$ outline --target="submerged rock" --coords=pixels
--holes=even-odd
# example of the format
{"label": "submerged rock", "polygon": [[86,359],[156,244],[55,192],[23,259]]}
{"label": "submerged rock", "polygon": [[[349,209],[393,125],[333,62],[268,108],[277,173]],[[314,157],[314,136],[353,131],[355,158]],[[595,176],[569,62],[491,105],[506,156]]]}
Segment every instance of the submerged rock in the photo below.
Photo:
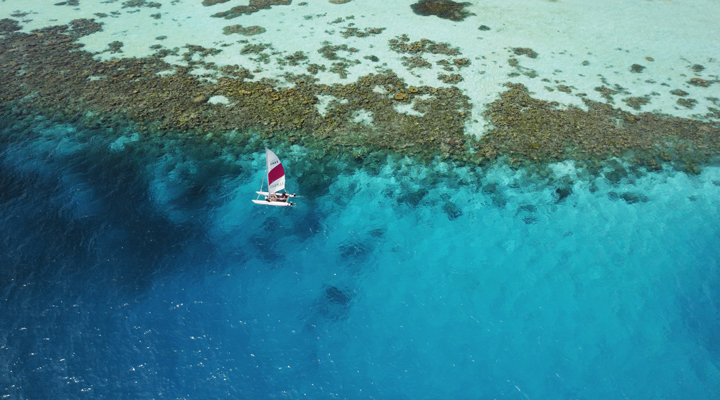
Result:
{"label": "submerged rock", "polygon": [[429,192],[428,190],[423,188],[415,191],[411,191],[405,192],[400,196],[398,197],[397,202],[400,204],[406,204],[412,207],[417,207],[419,204]]}
{"label": "submerged rock", "polygon": [[529,224],[533,224],[537,222],[538,218],[536,214],[537,210],[536,206],[530,204],[526,204],[518,207],[515,215],[521,217],[524,223]]}
{"label": "submerged rock", "polygon": [[340,320],[345,318],[350,307],[352,299],[352,294],[349,290],[333,285],[326,286],[322,296],[315,303],[319,315],[329,320]]}
{"label": "submerged rock", "polygon": [[619,193],[615,192],[609,192],[608,197],[612,200],[616,200],[621,199],[628,203],[628,204],[632,204],[640,202],[648,202],[648,197],[642,193],[628,192]]}
{"label": "submerged rock", "polygon": [[454,220],[458,218],[463,215],[462,211],[460,209],[455,203],[451,201],[447,201],[442,207],[443,210],[447,215],[450,220]]}
{"label": "submerged rock", "polygon": [[350,294],[346,291],[339,288],[335,286],[328,286],[325,290],[325,297],[328,302],[332,304],[346,305],[350,302],[351,298]]}
{"label": "submerged rock", "polygon": [[612,183],[619,183],[623,179],[628,177],[628,173],[622,164],[615,160],[611,160],[607,165],[608,170],[603,174],[606,179]]}
{"label": "submerged rock", "polygon": [[555,194],[557,197],[556,203],[560,203],[561,202],[570,195],[571,195],[573,191],[571,186],[560,186],[562,187],[557,187],[555,190]]}

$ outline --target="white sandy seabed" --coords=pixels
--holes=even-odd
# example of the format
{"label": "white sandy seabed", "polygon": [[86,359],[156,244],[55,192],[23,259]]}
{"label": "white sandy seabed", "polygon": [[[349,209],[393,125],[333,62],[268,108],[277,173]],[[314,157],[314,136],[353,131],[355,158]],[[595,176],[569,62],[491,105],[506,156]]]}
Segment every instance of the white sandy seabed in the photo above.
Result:
{"label": "white sandy seabed", "polygon": [[[103,31],[81,38],[85,50],[98,53],[96,58],[146,57],[158,50],[150,47],[159,44],[168,49],[182,49],[189,44],[223,50],[218,54],[204,59],[219,66],[236,64],[252,70],[255,79],[275,78],[281,86],[293,86],[280,75],[287,73],[306,74],[309,64],[325,65],[327,69],[316,74],[321,83],[350,83],[365,74],[394,71],[409,85],[446,86],[437,74],[459,73],[464,79],[456,85],[471,99],[473,116],[468,126],[468,133],[481,135],[487,124],[481,117],[485,104],[498,98],[508,82],[524,83],[537,98],[583,107],[582,96],[597,101],[608,102],[596,88],[604,86],[619,91],[612,99],[613,106],[635,112],[622,100],[631,97],[645,97],[651,100],[638,111],[649,111],[706,120],[710,108],[720,107],[720,60],[714,58],[720,54],[720,25],[713,16],[720,15],[720,2],[712,0],[679,1],[617,0],[487,0],[472,2],[464,9],[474,14],[458,22],[431,16],[416,15],[411,8],[412,0],[375,1],[355,0],[336,5],[328,0],[293,1],[288,5],[278,5],[232,19],[215,18],[213,14],[248,4],[250,0],[235,0],[204,7],[201,0],[105,1],[80,0],[77,4],[55,0],[0,0],[0,17],[20,20],[24,31],[70,22],[79,18],[92,18],[103,24]],[[432,67],[409,69],[402,65],[403,57],[412,56],[391,51],[388,41],[405,33],[412,42],[424,39],[450,44],[462,53],[457,56],[422,54]],[[345,78],[329,70],[335,61],[327,59],[317,50],[328,44],[356,48],[357,52],[337,51],[338,55],[351,63]],[[257,26],[265,29],[264,33],[248,36],[223,34],[223,28],[230,25]],[[469,66],[448,73],[436,61],[469,58]],[[240,54],[246,44],[270,44],[265,61],[255,54]],[[349,27],[360,29],[385,28],[380,34],[345,38],[341,33]],[[301,50],[308,58],[296,66],[280,65],[277,60]],[[677,103],[679,97],[670,92],[678,88],[698,102],[692,109]],[[513,54],[513,48],[530,48],[539,55],[535,58]],[[108,52],[108,43],[123,42],[122,53]],[[711,83],[708,87],[690,85],[689,80],[696,77]],[[170,56],[164,59],[172,64],[185,65],[182,56]],[[641,73],[630,71],[633,63],[646,67]],[[512,56],[518,60],[520,68],[512,67],[508,61]],[[570,87],[571,93],[558,90],[558,84]],[[199,69],[196,74],[213,72]],[[483,24],[491,30],[479,30]]]}

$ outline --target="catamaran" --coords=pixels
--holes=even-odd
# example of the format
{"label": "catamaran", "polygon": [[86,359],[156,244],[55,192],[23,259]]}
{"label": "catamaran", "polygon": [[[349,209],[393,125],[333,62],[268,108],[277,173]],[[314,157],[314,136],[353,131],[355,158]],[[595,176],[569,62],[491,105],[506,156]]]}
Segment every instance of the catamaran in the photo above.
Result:
{"label": "catamaran", "polygon": [[[256,191],[258,198],[252,201],[256,204],[276,206],[292,206],[295,204],[288,200],[296,195],[285,192],[277,193],[285,190],[285,173],[282,164],[277,156],[269,149],[265,147],[266,157],[266,176],[268,180],[268,188],[267,192],[263,191],[265,176],[263,179],[260,190]],[[261,201],[261,196],[264,197]]]}

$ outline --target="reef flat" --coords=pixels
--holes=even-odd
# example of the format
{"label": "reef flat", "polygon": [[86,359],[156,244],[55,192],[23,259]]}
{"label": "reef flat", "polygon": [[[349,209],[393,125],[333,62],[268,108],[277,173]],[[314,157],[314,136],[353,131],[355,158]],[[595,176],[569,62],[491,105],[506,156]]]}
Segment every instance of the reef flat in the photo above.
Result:
{"label": "reef flat", "polygon": [[[663,21],[688,30],[667,40],[678,45],[672,54],[652,41],[666,29],[655,27],[643,37],[626,34],[649,29],[644,18],[635,19],[632,26],[585,26],[582,33],[597,38],[593,43],[565,40],[586,17],[580,11],[581,2],[534,4],[527,13],[546,19],[526,18],[520,27],[513,18],[522,5],[474,4],[448,1],[397,2],[391,6],[370,2],[296,2],[288,0],[212,1],[111,1],[100,4],[37,1],[0,4],[0,111],[12,114],[38,114],[91,126],[129,123],[145,137],[160,137],[171,131],[228,143],[248,135],[257,135],[266,140],[350,153],[359,161],[379,150],[426,158],[438,157],[481,166],[499,159],[512,165],[541,165],[570,159],[593,168],[615,158],[651,171],[666,165],[695,174],[704,164],[716,162],[720,153],[720,101],[717,96],[719,61],[708,56],[716,45],[696,38],[718,30],[714,25],[683,26],[678,20]],[[654,17],[655,10],[671,5],[632,2],[633,9]],[[618,11],[610,7],[598,9],[599,19],[618,17]],[[679,12],[694,15],[704,10],[677,6]],[[565,12],[564,19],[549,16],[558,11]],[[549,37],[538,37],[539,28]],[[610,47],[612,43],[632,48]]]}

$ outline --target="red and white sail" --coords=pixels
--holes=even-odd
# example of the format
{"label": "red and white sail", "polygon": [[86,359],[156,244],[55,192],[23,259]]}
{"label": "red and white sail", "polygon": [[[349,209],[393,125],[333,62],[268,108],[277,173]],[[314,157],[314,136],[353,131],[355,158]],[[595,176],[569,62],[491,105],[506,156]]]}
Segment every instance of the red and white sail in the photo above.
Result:
{"label": "red and white sail", "polygon": [[282,165],[278,157],[270,150],[266,148],[266,163],[267,167],[268,181],[269,185],[268,190],[269,193],[274,193],[285,188],[285,173]]}

